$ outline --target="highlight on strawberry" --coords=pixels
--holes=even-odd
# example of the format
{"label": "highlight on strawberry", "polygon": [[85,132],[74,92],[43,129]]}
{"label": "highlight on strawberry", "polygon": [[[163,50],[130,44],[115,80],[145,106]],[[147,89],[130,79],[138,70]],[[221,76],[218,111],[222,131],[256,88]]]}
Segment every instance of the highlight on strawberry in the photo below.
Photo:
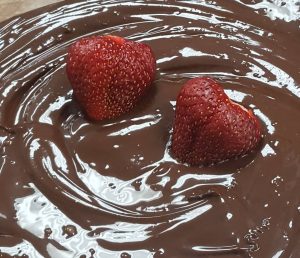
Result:
{"label": "highlight on strawberry", "polygon": [[145,44],[132,41],[120,37],[110,36],[95,36],[81,39],[74,43],[69,49],[66,68],[68,77],[74,92],[74,96],[90,119],[95,121],[116,118],[133,109],[151,86],[155,78],[156,68],[156,60],[150,47]]}
{"label": "highlight on strawberry", "polygon": [[231,101],[222,88],[217,82],[210,78],[204,77],[199,77],[188,81],[182,88],[178,96],[177,101],[173,130],[171,150],[175,158],[184,163],[197,166],[206,165],[210,165],[245,155],[255,149],[258,145],[262,138],[262,133],[259,121],[251,111],[240,105]]}

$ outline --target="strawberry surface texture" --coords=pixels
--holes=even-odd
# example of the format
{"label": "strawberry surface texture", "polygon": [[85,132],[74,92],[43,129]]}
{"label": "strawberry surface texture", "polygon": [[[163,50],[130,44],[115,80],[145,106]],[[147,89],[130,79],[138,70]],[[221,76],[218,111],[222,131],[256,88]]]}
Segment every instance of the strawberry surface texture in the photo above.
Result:
{"label": "strawberry surface texture", "polygon": [[95,36],[81,39],[71,45],[67,58],[67,74],[72,87],[75,98],[90,120],[99,121],[106,119],[116,118],[133,109],[151,86],[155,78],[156,68],[156,61],[153,53],[150,47],[145,44],[128,40],[117,36]]}
{"label": "strawberry surface texture", "polygon": [[230,100],[219,83],[210,78],[204,77],[200,77],[188,81],[182,88],[177,99],[175,119],[173,128],[172,143],[171,149],[173,156],[181,162],[187,163],[194,166],[209,165],[242,156],[254,150],[258,145],[262,137],[260,122],[251,111],[240,105]]}

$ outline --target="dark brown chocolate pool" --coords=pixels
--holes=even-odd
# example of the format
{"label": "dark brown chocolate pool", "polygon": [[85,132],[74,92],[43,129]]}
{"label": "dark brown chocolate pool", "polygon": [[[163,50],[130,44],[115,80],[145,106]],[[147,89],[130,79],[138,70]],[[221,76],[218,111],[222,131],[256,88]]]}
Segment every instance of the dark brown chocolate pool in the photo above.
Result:
{"label": "dark brown chocolate pool", "polygon": [[[181,257],[228,258],[245,257],[268,258],[300,258],[300,248],[300,39],[299,0],[275,1],[278,6],[267,1],[226,0],[164,1],[84,1],[72,0],[38,10],[0,23],[0,257],[45,257],[49,258],[90,257],[133,257],[137,258],[164,257]],[[72,98],[72,91],[65,72],[65,56],[69,45],[81,36],[111,34],[146,43],[152,47],[157,57],[158,73],[153,89],[136,109],[119,119],[98,123],[88,122]],[[170,157],[169,146],[176,97],[181,86],[185,81],[196,76],[210,76],[221,82],[232,99],[254,110],[264,126],[264,140],[257,152],[249,156],[208,168],[191,167],[178,163]]]}

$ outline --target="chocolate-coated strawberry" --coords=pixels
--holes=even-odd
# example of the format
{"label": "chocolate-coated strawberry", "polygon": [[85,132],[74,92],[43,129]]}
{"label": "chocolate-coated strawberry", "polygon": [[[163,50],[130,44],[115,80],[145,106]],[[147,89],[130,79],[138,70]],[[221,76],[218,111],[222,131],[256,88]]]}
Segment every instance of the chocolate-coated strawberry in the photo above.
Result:
{"label": "chocolate-coated strawberry", "polygon": [[196,78],[189,81],[183,86],[177,99],[175,120],[173,129],[172,144],[171,150],[175,158],[182,162],[197,166],[202,165],[208,165],[241,156],[246,154],[256,148],[262,137],[261,127],[258,120],[251,111],[238,104],[231,101],[222,88],[217,82],[210,78]]}
{"label": "chocolate-coated strawberry", "polygon": [[133,109],[151,85],[155,77],[156,65],[156,60],[150,47],[144,44],[127,40],[123,38],[115,36],[94,36],[89,38],[84,38],[76,42],[70,47],[67,59],[67,74],[72,86],[75,97],[83,109],[90,119],[98,121],[105,119],[115,118]]}

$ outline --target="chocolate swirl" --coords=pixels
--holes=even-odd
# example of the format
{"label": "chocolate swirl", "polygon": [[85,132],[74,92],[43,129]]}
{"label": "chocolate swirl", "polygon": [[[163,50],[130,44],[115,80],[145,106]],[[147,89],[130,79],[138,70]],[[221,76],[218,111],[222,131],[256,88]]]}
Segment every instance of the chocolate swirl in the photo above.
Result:
{"label": "chocolate swirl", "polygon": [[[231,1],[83,1],[75,0],[49,6],[9,20],[0,25],[0,151],[0,257],[117,257],[300,257],[300,207],[298,190],[300,185],[300,126],[299,122],[300,92],[299,56],[296,52],[300,44],[300,21],[297,0],[277,6],[268,2],[239,0]],[[65,57],[68,46],[81,36],[112,34],[147,43],[152,47],[157,58],[158,74],[152,91],[134,111],[118,119],[99,123],[92,123],[85,118],[72,96],[72,91],[65,73]],[[176,97],[181,86],[188,79],[198,76],[211,76],[220,81],[232,99],[254,110],[264,126],[264,140],[257,153],[212,167],[204,168],[191,167],[177,162],[170,156],[169,147]]]}

